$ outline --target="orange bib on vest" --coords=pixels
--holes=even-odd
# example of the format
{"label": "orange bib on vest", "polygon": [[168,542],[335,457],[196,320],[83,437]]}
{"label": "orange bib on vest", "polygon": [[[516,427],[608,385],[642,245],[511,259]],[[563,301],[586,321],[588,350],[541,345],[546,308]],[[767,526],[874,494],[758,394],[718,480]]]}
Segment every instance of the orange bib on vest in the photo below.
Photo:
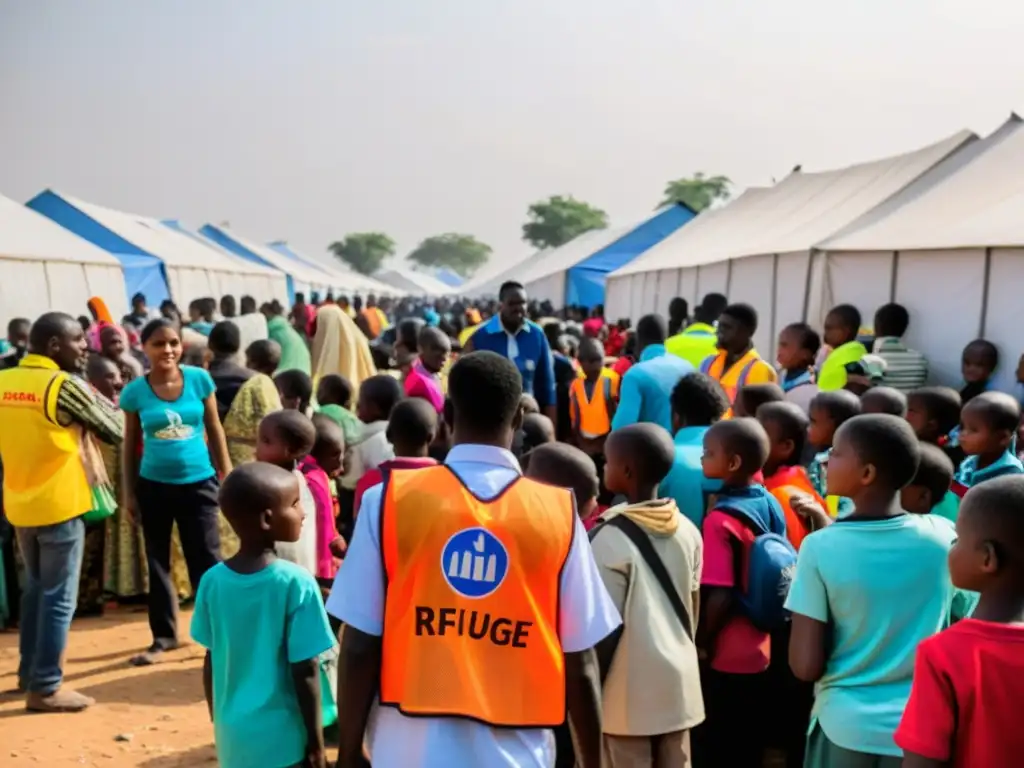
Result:
{"label": "orange bib on vest", "polygon": [[464,717],[497,727],[518,728],[555,727],[565,720],[564,658],[558,634],[560,577],[574,536],[575,510],[570,491],[519,477],[494,499],[486,502],[473,495],[449,468],[441,466],[391,472],[386,480],[382,506],[381,547],[387,582],[383,636],[380,701],[410,715]]}
{"label": "orange bib on vest", "polygon": [[586,390],[586,383],[584,379],[577,378],[571,383],[570,392],[578,417],[578,426],[583,438],[594,438],[603,436],[611,432],[611,422],[608,409],[609,401],[615,397],[615,388],[613,379],[603,370],[593,388],[592,395],[588,401]]}

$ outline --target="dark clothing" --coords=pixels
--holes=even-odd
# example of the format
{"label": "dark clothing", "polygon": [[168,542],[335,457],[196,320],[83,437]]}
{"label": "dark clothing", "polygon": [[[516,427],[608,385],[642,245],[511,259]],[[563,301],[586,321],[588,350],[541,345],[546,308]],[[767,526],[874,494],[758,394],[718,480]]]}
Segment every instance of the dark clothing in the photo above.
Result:
{"label": "dark clothing", "polygon": [[168,649],[177,645],[177,597],[171,575],[171,546],[173,525],[176,521],[193,593],[197,592],[200,579],[207,570],[220,561],[220,539],[218,525],[218,498],[219,484],[215,478],[184,485],[162,483],[139,478],[136,492],[143,531],[150,579],[149,606],[149,621],[155,645]]}
{"label": "dark clothing", "polygon": [[[707,719],[692,731],[693,764],[705,768],[760,768],[768,734],[765,714],[774,706],[767,696],[769,680],[768,673],[750,674],[721,673],[706,666],[700,671]],[[742,724],[741,730],[737,730],[737,723]]]}
{"label": "dark clothing", "polygon": [[210,362],[208,371],[216,386],[215,397],[217,402],[218,412],[221,422],[225,419],[238,392],[242,385],[255,375],[254,371],[235,364],[229,360],[217,359]]}
{"label": "dark clothing", "polygon": [[556,421],[555,426],[556,440],[560,442],[570,442],[573,434],[570,405],[570,388],[577,376],[576,371],[569,359],[560,353],[553,353],[553,366],[555,382],[556,402]]}
{"label": "dark clothing", "polygon": [[12,348],[12,351],[0,358],[0,370],[18,367],[22,358],[27,354],[27,349],[21,348]]}

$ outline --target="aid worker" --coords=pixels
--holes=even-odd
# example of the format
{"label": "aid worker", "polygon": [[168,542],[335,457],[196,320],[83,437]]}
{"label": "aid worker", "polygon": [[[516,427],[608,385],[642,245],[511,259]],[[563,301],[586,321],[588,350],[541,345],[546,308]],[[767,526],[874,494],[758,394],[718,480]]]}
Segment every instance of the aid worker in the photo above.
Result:
{"label": "aid worker", "polygon": [[724,295],[716,293],[709,293],[703,299],[700,306],[696,308],[693,322],[680,332],[669,337],[665,343],[666,350],[690,363],[697,369],[707,357],[717,353],[717,337],[715,325],[728,302]]}
{"label": "aid worker", "polygon": [[761,358],[753,344],[752,338],[757,329],[758,317],[755,309],[748,304],[733,304],[724,309],[719,319],[717,330],[717,342],[719,351],[702,362],[699,370],[720,382],[731,403],[735,402],[736,393],[744,386],[777,382],[778,376],[773,366]]}
{"label": "aid worker", "polygon": [[124,424],[120,412],[99,400],[82,380],[73,375],[85,366],[87,347],[85,335],[77,319],[62,313],[45,313],[32,325],[27,354],[16,367],[0,372],[0,460],[3,466],[3,511],[15,530],[26,567],[20,630],[19,688],[27,693],[26,706],[30,711],[53,712],[81,711],[94,703],[90,697],[62,687],[62,659],[75,606],[86,530],[82,517],[94,507],[81,451],[84,430],[109,443],[121,442]]}
{"label": "aid worker", "polygon": [[523,478],[509,447],[521,419],[521,378],[515,363],[498,354],[482,350],[460,358],[449,373],[454,445],[443,466],[394,472],[365,493],[349,552],[328,599],[327,610],[344,623],[339,666],[340,768],[360,766],[364,730],[378,689],[381,697],[367,739],[373,768],[450,768],[454,766],[552,768],[556,756],[550,730],[564,722],[566,709],[577,738],[577,765],[593,768],[600,766],[601,733],[599,681],[593,647],[620,625],[620,619],[602,583],[570,492]]}

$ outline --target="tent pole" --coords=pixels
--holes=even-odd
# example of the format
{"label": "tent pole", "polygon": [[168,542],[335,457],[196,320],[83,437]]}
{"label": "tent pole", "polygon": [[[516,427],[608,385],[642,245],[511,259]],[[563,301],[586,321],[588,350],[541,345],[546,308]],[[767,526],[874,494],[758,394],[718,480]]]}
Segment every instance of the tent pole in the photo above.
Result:
{"label": "tent pole", "polygon": [[985,249],[983,273],[983,285],[981,307],[979,323],[978,338],[983,338],[986,330],[987,312],[989,300],[992,252],[991,246]]}
{"label": "tent pole", "polygon": [[824,282],[824,272],[826,256],[824,252],[820,252],[813,248],[808,251],[808,259],[805,277],[805,287],[802,312],[802,322],[809,323],[808,317],[810,296],[812,284],[812,276],[815,260],[818,254],[822,253],[823,269],[822,278]]}
{"label": "tent pole", "polygon": [[729,259],[727,262],[727,271],[725,291],[725,295],[729,298],[731,291],[731,287],[733,260]]}
{"label": "tent pole", "polygon": [[893,252],[893,256],[891,264],[890,287],[889,303],[895,303],[897,294],[898,272],[900,252],[897,250]]}
{"label": "tent pole", "polygon": [[776,327],[777,319],[777,296],[779,253],[774,253],[772,257],[772,271],[770,301],[770,331],[769,348],[771,359],[774,359],[777,340],[778,330]]}

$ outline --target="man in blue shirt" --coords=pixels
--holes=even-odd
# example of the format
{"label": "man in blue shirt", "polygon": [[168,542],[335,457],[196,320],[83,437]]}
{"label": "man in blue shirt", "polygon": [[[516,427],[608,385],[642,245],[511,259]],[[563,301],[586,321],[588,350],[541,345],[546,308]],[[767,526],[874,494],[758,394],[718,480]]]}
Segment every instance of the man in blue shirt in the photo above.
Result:
{"label": "man in blue shirt", "polygon": [[517,282],[509,281],[502,284],[499,290],[499,312],[478,328],[464,347],[464,353],[480,350],[488,350],[504,356],[514,362],[522,378],[523,391],[536,399],[543,412],[553,423],[557,423],[557,409],[556,390],[552,354],[548,341],[541,327],[526,318],[527,295],[524,286]]}
{"label": "man in blue shirt", "polygon": [[641,318],[637,324],[635,336],[639,361],[626,372],[622,379],[620,390],[620,400],[612,424],[613,430],[638,422],[649,422],[661,425],[672,434],[671,393],[680,379],[696,370],[694,366],[679,357],[667,354],[665,347],[667,332],[665,320],[660,315],[652,314]]}

